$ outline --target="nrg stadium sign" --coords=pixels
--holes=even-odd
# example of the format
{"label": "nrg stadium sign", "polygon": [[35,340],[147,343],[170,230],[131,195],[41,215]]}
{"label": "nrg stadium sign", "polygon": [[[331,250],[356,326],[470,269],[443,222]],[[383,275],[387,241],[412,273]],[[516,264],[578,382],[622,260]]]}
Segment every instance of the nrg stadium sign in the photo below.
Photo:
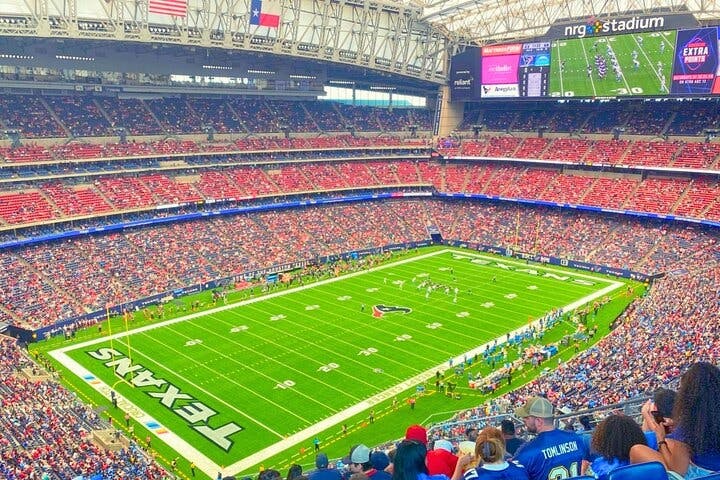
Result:
{"label": "nrg stadium sign", "polygon": [[647,18],[633,17],[627,20],[620,20],[614,19],[610,21],[592,20],[584,25],[565,26],[564,37],[574,37],[583,38],[587,36],[604,35],[609,34],[662,29],[665,25],[665,17],[653,17]]}
{"label": "nrg stadium sign", "polygon": [[637,16],[617,18],[610,20],[603,20],[593,17],[582,23],[570,24],[566,21],[558,22],[548,30],[546,37],[551,39],[572,38],[580,38],[627,33],[677,29],[693,28],[699,25],[693,14],[683,13],[681,14],[649,16]]}

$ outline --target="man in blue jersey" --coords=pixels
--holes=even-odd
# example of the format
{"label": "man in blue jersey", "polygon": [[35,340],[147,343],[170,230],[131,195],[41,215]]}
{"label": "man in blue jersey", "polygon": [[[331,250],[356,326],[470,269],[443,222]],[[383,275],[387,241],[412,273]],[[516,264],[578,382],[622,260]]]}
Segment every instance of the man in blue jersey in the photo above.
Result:
{"label": "man in blue jersey", "polygon": [[554,407],[546,398],[537,396],[530,399],[526,404],[515,411],[516,416],[522,418],[528,432],[538,436],[522,446],[515,455],[514,460],[524,466],[531,480],[560,480],[580,475],[584,469],[589,453],[585,444],[580,436],[575,433],[556,429],[554,425]]}
{"label": "man in blue jersey", "polygon": [[325,453],[318,453],[316,457],[316,465],[317,469],[308,475],[309,480],[342,480],[342,474],[335,468],[330,468],[328,458]]}

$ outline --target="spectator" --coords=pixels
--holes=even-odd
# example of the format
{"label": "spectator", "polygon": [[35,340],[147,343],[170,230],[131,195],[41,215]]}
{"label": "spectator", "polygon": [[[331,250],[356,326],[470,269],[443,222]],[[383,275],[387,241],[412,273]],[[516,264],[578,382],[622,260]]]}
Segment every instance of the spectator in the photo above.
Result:
{"label": "spectator", "polygon": [[326,454],[321,452],[317,454],[315,464],[317,469],[309,474],[309,480],[340,480],[342,477],[341,473],[335,468],[330,468],[328,458]]}
{"label": "spectator", "polygon": [[[674,421],[672,417],[676,395],[675,391],[665,388],[658,388],[653,395],[653,402],[657,410],[652,411],[653,417],[657,422],[665,427],[666,433],[671,433],[674,428]],[[646,437],[648,446],[656,451],[658,446],[655,433],[649,425],[643,420],[642,428]]]}
{"label": "spectator", "polygon": [[473,461],[473,457],[466,455],[460,459],[453,480],[472,480],[476,479],[499,480],[528,480],[528,472],[522,467],[505,459],[506,453],[502,432],[498,429],[493,427],[486,427],[479,433],[476,445],[476,452],[475,459],[479,465],[475,468],[470,469],[460,476],[463,469]]}
{"label": "spectator", "polygon": [[293,464],[289,469],[287,475],[286,480],[294,480],[302,476],[303,475],[302,470],[302,466],[301,466],[297,464]]}
{"label": "spectator", "polygon": [[373,480],[391,480],[392,474],[385,470],[390,466],[390,460],[388,456],[385,452],[380,450],[376,450],[371,453],[370,458],[370,462],[372,466],[377,472],[372,476]]}
{"label": "spectator", "polygon": [[392,480],[449,480],[445,475],[429,475],[426,463],[427,450],[425,444],[421,442],[413,440],[403,440],[398,446],[394,458],[394,464]]}
{"label": "spectator", "polygon": [[593,474],[600,480],[607,480],[609,473],[615,469],[630,464],[630,452],[632,447],[636,445],[647,445],[646,438],[638,424],[632,418],[621,415],[610,415],[598,424],[592,435],[591,445],[594,453],[600,455],[592,461],[589,472]]}
{"label": "spectator", "polygon": [[370,461],[370,450],[366,445],[360,444],[353,448],[349,457],[349,461],[347,462],[343,459],[343,463],[347,463],[350,474],[361,473],[366,475],[369,479],[373,479],[379,474],[378,480],[384,480],[385,477],[384,472],[379,473],[372,465]]}
{"label": "spectator", "polygon": [[512,420],[504,419],[501,423],[501,429],[505,442],[505,448],[507,452],[510,456],[513,456],[520,446],[524,444],[524,440],[520,439],[516,435],[515,425]]}
{"label": "spectator", "polygon": [[282,480],[280,472],[276,470],[272,469],[265,469],[258,473],[257,480]]}
{"label": "spectator", "polygon": [[696,478],[720,470],[720,394],[720,369],[712,364],[705,362],[699,362],[692,365],[682,377],[675,401],[673,416],[675,423],[675,429],[671,434],[666,434],[664,425],[658,423],[651,412],[658,410],[652,402],[647,402],[642,408],[643,420],[656,434],[658,450],[655,451],[644,445],[634,446],[631,452],[631,463],[638,463],[650,461],[660,461],[669,469],[682,475],[687,479]]}
{"label": "spectator", "polygon": [[537,396],[528,400],[524,406],[516,409],[515,414],[522,419],[528,432],[532,434],[537,434],[537,437],[525,444],[516,454],[515,459],[526,468],[530,480],[546,480],[558,476],[565,478],[581,475],[583,467],[583,462],[587,461],[589,454],[580,436],[575,433],[559,430],[554,427],[554,408],[547,398]]}
{"label": "spectator", "polygon": [[448,477],[451,477],[455,471],[458,460],[457,456],[453,454],[453,444],[449,441],[444,439],[440,439],[434,441],[433,450],[427,451],[426,462],[430,476],[431,475],[442,474]]}

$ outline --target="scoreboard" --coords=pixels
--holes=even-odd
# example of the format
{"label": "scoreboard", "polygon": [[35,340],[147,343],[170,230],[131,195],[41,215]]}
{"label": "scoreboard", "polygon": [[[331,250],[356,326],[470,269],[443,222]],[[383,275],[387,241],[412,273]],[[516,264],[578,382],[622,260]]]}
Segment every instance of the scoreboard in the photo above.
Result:
{"label": "scoreboard", "polygon": [[581,36],[543,41],[490,45],[479,48],[470,48],[452,59],[450,72],[452,101],[472,101],[503,98],[549,99],[566,98],[671,97],[720,95],[719,27],[713,27],[614,34],[608,35],[590,35],[585,33]]}

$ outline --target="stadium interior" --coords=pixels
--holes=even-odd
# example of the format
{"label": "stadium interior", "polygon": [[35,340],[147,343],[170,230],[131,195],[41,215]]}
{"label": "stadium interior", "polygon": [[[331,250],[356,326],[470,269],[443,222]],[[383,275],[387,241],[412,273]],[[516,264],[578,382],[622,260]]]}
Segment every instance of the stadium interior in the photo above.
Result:
{"label": "stadium interior", "polygon": [[[639,420],[641,405],[659,388],[677,389],[682,375],[698,360],[720,365],[720,103],[719,12],[703,2],[621,2],[600,6],[591,2],[512,0],[502,8],[484,0],[436,2],[262,0],[279,21],[253,19],[251,1],[195,0],[67,0],[61,4],[0,2],[0,325],[0,424],[0,477],[10,480],[215,478],[215,473],[181,452],[169,455],[153,432],[123,428],[123,415],[105,411],[112,400],[76,393],[63,366],[46,354],[43,344],[98,330],[114,318],[226,284],[262,285],[268,275],[339,260],[439,243],[512,256],[534,264],[554,262],[646,282],[648,290],[629,305],[597,343],[541,371],[533,381],[426,426],[430,440],[450,440],[456,448],[471,427],[523,422],[514,412],[531,397],[544,393],[562,414],[557,423],[578,430],[581,416],[591,417],[593,425],[619,410]],[[554,97],[540,84],[536,95],[527,94],[522,66],[508,98],[500,94],[507,83],[485,84],[478,62],[473,94],[455,84],[455,56],[489,62],[491,46],[546,44],[549,58],[566,29],[635,16],[667,19],[652,31],[673,30],[715,30],[714,61],[705,93],[684,84],[671,65],[657,75],[657,92],[595,97]],[[586,59],[574,81],[614,82],[632,70],[637,53],[610,52],[596,55],[619,59],[614,76]],[[122,449],[107,448],[95,433],[120,429]],[[313,438],[306,438],[299,463],[314,470]],[[257,462],[251,471],[223,471],[218,476],[256,477],[258,469],[281,467]],[[563,73],[549,64],[535,66],[538,83]],[[336,100],[332,86],[352,94]],[[397,426],[396,440],[408,425]]]}

